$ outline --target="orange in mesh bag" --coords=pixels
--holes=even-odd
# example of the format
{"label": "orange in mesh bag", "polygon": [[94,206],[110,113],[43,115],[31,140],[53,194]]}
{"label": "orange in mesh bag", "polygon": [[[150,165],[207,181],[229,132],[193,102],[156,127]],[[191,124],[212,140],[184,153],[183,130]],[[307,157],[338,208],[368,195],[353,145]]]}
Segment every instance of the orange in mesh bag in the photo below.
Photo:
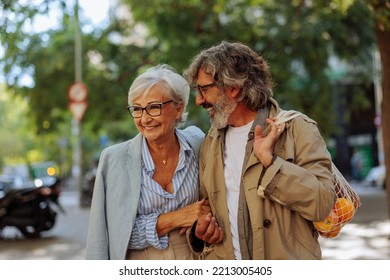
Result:
{"label": "orange in mesh bag", "polygon": [[[327,238],[332,238],[338,235],[345,224],[351,221],[357,210],[361,206],[360,198],[337,168],[332,161],[332,169],[333,181],[337,197],[334,207],[325,220],[318,222],[313,222],[314,226],[322,237]],[[293,110],[286,111],[282,110],[276,117],[276,125],[290,120],[298,116],[305,116],[301,113]]]}
{"label": "orange in mesh bag", "polygon": [[[357,210],[361,205],[359,197],[332,162],[332,168],[333,180],[337,197],[335,204],[331,212],[324,221],[318,222],[313,223],[315,227],[321,236],[327,238],[332,238],[337,236],[340,232],[342,227],[346,224],[351,221]],[[324,226],[325,223],[328,226]]]}

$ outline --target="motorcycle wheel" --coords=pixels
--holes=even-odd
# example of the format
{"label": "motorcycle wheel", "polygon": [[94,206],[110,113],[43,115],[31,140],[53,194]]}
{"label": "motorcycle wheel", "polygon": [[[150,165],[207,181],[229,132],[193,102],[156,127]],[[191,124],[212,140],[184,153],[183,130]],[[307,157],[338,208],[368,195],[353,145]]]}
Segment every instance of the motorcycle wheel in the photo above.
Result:
{"label": "motorcycle wheel", "polygon": [[50,220],[46,221],[44,225],[40,226],[30,226],[18,227],[18,228],[23,235],[25,237],[29,239],[39,238],[42,231],[45,231],[50,229],[54,226],[55,222],[55,214]]}
{"label": "motorcycle wheel", "polygon": [[40,237],[41,230],[36,228],[33,226],[26,226],[24,227],[20,227],[18,228],[25,238],[32,239]]}

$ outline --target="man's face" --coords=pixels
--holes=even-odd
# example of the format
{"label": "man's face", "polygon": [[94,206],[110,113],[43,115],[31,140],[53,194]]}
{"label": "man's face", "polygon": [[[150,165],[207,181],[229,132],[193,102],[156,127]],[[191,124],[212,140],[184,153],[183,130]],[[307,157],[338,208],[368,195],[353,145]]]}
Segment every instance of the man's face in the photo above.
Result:
{"label": "man's face", "polygon": [[224,89],[224,87],[215,83],[213,79],[210,75],[206,73],[202,70],[199,70],[197,80],[198,86],[196,98],[196,104],[208,110],[211,124],[214,128],[220,129],[226,127],[229,123],[229,117],[236,107],[237,103],[228,94],[228,89]]}

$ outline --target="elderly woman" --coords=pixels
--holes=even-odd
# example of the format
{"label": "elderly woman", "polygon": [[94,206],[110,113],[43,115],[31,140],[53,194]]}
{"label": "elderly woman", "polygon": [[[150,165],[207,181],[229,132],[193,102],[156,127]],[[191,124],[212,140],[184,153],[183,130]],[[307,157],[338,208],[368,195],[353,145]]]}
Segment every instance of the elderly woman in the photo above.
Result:
{"label": "elderly woman", "polygon": [[207,202],[198,200],[198,149],[204,134],[199,128],[192,126],[180,131],[177,127],[185,121],[187,114],[185,110],[189,99],[190,88],[184,78],[168,65],[159,65],[149,69],[135,79],[129,90],[128,99],[129,104],[128,109],[140,134],[127,141],[107,148],[102,151],[97,172],[90,215],[86,254],[86,259],[194,259],[193,255],[188,247],[184,231],[189,227],[201,216],[211,212]]}

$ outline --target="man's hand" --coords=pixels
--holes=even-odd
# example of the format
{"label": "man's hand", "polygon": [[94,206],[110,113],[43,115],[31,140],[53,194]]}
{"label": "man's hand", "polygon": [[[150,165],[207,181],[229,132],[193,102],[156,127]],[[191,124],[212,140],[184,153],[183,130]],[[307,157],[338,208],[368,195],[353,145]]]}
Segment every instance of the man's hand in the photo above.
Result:
{"label": "man's hand", "polygon": [[215,219],[210,212],[207,215],[203,216],[198,219],[196,227],[195,232],[196,237],[210,244],[217,244],[222,242],[224,238],[224,235],[222,230],[218,225]]}
{"label": "man's hand", "polygon": [[271,128],[268,134],[265,136],[262,135],[262,128],[258,124],[255,128],[255,136],[253,146],[254,153],[256,156],[262,163],[266,168],[271,164],[273,156],[273,152],[274,146],[279,137],[283,132],[285,128],[285,122],[278,125],[275,125],[276,118],[272,118],[266,120],[270,127]]}

